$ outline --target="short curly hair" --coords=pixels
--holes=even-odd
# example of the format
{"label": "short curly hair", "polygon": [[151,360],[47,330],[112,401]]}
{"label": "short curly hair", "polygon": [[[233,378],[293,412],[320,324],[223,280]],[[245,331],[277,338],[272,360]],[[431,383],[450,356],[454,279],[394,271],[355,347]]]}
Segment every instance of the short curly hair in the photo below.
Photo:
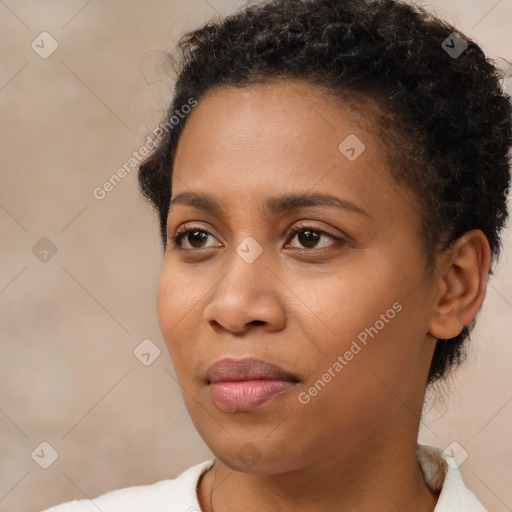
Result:
{"label": "short curly hair", "polygon": [[[248,6],[228,17],[213,19],[202,28],[186,33],[177,44],[179,70],[172,102],[166,116],[166,123],[192,99],[198,100],[209,90],[218,86],[244,87],[281,78],[300,79],[319,86],[371,115],[373,131],[386,149],[385,157],[394,179],[410,188],[414,194],[421,219],[421,232],[429,265],[435,260],[435,254],[445,249],[468,230],[481,229],[490,244],[492,264],[497,259],[500,249],[500,233],[507,220],[507,195],[510,183],[510,148],[512,144],[512,103],[499,82],[503,77],[494,60],[489,59],[474,41],[421,7],[396,0],[274,0]],[[162,241],[166,248],[166,224],[171,194],[171,179],[175,153],[187,116],[180,115],[184,120],[167,130],[152,153],[139,167],[139,183],[142,193],[158,211]],[[455,338],[437,341],[428,377],[428,385],[446,376],[465,359],[464,343],[475,324],[474,318]],[[463,52],[459,55],[450,53],[448,48],[455,48],[455,40]]]}

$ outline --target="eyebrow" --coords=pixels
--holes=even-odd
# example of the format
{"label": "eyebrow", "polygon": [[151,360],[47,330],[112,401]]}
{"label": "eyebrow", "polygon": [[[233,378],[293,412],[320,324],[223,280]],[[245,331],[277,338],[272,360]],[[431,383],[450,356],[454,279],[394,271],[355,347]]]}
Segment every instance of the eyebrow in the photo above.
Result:
{"label": "eyebrow", "polygon": [[[263,203],[264,210],[272,214],[276,214],[287,211],[303,207],[326,206],[335,207],[347,211],[370,217],[367,211],[349,201],[330,194],[320,193],[309,193],[292,193],[275,197],[267,198]],[[200,194],[189,191],[185,191],[176,195],[170,202],[169,209],[169,213],[178,205],[185,205],[205,211],[220,214],[224,214],[225,210],[217,199],[207,194]]]}

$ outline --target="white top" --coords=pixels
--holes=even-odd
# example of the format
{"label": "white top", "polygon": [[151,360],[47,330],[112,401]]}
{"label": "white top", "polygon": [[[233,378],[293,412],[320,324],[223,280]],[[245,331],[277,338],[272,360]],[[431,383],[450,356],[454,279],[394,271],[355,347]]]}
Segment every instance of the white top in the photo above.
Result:
{"label": "white top", "polygon": [[[92,500],[75,500],[52,507],[41,512],[111,512],[201,512],[197,497],[196,490],[200,476],[211,467],[214,461],[210,460],[189,468],[174,480],[165,480],[149,485],[134,486],[108,492]],[[455,460],[438,448],[431,446],[418,444],[418,461],[428,487],[434,491],[441,491],[434,512],[488,512],[475,496],[465,485]]]}

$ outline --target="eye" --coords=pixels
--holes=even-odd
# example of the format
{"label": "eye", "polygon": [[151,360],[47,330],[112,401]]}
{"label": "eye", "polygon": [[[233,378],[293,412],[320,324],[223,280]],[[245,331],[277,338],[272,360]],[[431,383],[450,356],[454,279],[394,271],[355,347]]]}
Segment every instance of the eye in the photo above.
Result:
{"label": "eye", "polygon": [[[296,237],[302,247],[296,247],[294,248],[310,250],[326,247],[326,244],[318,245],[322,239],[328,239],[332,241],[327,246],[345,243],[343,239],[318,228],[303,225],[291,228],[286,235],[286,241],[289,242]],[[185,250],[202,250],[200,249],[210,248],[204,244],[209,238],[214,236],[207,230],[198,226],[187,226],[178,230],[176,234],[168,239],[173,245]],[[209,247],[217,247],[223,245],[219,243]]]}
{"label": "eye", "polygon": [[[304,226],[296,226],[290,229],[287,234],[287,241],[292,240],[297,236],[297,240],[301,244],[303,249],[313,249],[326,247],[325,243],[322,247],[317,246],[322,238],[332,240],[335,243],[327,244],[327,246],[332,245],[341,244],[345,241],[341,238],[314,227],[302,225]],[[296,247],[300,249],[302,247]]]}
{"label": "eye", "polygon": [[[176,234],[170,238],[170,242],[174,245],[182,249],[190,250],[197,249],[203,249],[208,247],[206,246],[201,246],[207,240],[209,236],[214,236],[203,228],[191,226],[183,229],[178,230]],[[183,241],[187,242],[190,247],[184,247]],[[217,247],[222,244],[216,244]]]}

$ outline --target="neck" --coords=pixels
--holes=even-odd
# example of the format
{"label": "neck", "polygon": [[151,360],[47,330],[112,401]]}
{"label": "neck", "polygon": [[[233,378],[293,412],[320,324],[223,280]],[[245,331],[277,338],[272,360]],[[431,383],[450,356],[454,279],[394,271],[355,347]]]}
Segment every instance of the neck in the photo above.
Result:
{"label": "neck", "polygon": [[227,512],[242,510],[247,512],[279,510],[285,512],[301,509],[310,512],[324,511],[328,509],[346,512],[395,512],[399,511],[432,512],[437,502],[437,495],[427,487],[417,460],[416,441],[401,439],[394,442],[378,443],[368,443],[347,453],[347,447],[341,442],[333,448],[331,458],[306,467],[280,474],[258,474],[235,471],[216,459],[215,465],[200,481],[198,493],[201,509],[205,512]]}

